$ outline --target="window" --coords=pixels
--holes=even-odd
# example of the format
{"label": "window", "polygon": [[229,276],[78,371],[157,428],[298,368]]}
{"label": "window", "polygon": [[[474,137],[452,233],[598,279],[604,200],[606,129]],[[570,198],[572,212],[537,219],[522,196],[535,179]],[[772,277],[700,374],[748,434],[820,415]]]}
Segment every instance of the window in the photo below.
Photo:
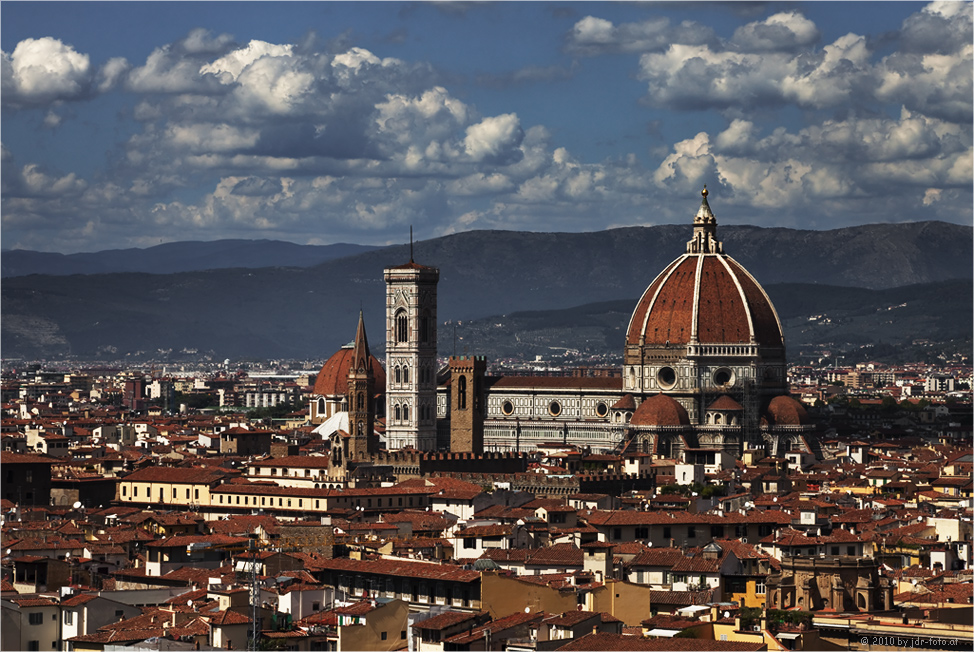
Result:
{"label": "window", "polygon": [[188,488],[186,488],[185,493],[185,498],[188,499],[190,498],[190,489]]}
{"label": "window", "polygon": [[724,535],[724,527],[719,525],[714,525],[716,526],[711,526],[710,530],[710,534],[711,538],[722,538]]}
{"label": "window", "polygon": [[476,549],[476,541],[474,537],[465,537],[463,541],[463,549]]}
{"label": "window", "polygon": [[405,366],[403,368],[403,383],[409,383],[409,368]]}
{"label": "window", "polygon": [[42,624],[43,620],[43,614],[39,612],[31,612],[29,614],[28,621],[30,625],[38,625]]}
{"label": "window", "polygon": [[457,390],[458,395],[457,404],[457,408],[461,410],[465,410],[467,401],[467,383],[466,376],[462,375],[458,379]]}
{"label": "window", "polygon": [[123,497],[127,496],[127,485],[123,485],[122,488],[122,495]]}
{"label": "window", "polygon": [[832,546],[830,555],[839,555],[839,546]]}
{"label": "window", "polygon": [[758,595],[766,595],[766,586],[764,582],[757,582],[755,592]]}
{"label": "window", "polygon": [[622,538],[622,529],[618,527],[617,527],[613,529],[613,539],[616,540],[621,540]]}
{"label": "window", "polygon": [[635,539],[645,539],[649,538],[649,527],[635,527]]}
{"label": "window", "polygon": [[312,610],[316,612],[321,610],[320,609],[320,602],[313,602],[312,605]]}
{"label": "window", "polygon": [[401,634],[400,636],[401,640],[405,640],[406,638],[406,630],[401,630]]}
{"label": "window", "polygon": [[401,383],[401,367],[397,365],[395,368],[395,380],[396,384]]}
{"label": "window", "polygon": [[406,313],[403,309],[396,313],[396,341],[399,343],[405,343],[408,339],[408,322]]}
{"label": "window", "polygon": [[387,632],[383,631],[382,633],[381,631],[381,640],[383,641],[387,640]]}
{"label": "window", "polygon": [[663,537],[664,539],[668,539],[672,538],[672,534],[671,527],[669,526],[664,526],[663,529]]}
{"label": "window", "polygon": [[64,613],[64,625],[73,625],[73,611],[67,610]]}
{"label": "window", "polygon": [[27,650],[32,651],[37,651],[40,649],[39,646],[39,641],[35,640],[33,640],[28,642]]}
{"label": "window", "polygon": [[847,546],[847,555],[854,556],[856,555],[856,546],[852,545],[853,546]]}
{"label": "window", "polygon": [[696,530],[695,526],[688,526],[687,529],[687,537],[693,539],[691,538],[696,538]]}

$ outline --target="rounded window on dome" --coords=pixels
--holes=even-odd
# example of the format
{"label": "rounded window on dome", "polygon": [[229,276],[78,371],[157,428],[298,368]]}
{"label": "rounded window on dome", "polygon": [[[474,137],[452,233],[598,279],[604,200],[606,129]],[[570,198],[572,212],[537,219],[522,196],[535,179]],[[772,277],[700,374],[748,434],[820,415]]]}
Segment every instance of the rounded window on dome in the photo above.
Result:
{"label": "rounded window on dome", "polygon": [[735,377],[732,371],[727,368],[720,368],[713,373],[713,381],[716,386],[729,386],[734,384]]}
{"label": "rounded window on dome", "polygon": [[511,416],[514,412],[514,406],[512,402],[508,400],[503,402],[501,409],[502,413],[506,416]]}
{"label": "rounded window on dome", "polygon": [[556,417],[560,415],[562,408],[560,404],[556,401],[552,401],[549,405],[549,412],[551,415]]}
{"label": "rounded window on dome", "polygon": [[597,416],[601,417],[605,417],[608,413],[609,410],[607,405],[603,402],[599,402],[595,407],[595,412]]}
{"label": "rounded window on dome", "polygon": [[672,389],[676,384],[677,377],[674,369],[670,367],[662,367],[657,374],[657,383],[664,389]]}

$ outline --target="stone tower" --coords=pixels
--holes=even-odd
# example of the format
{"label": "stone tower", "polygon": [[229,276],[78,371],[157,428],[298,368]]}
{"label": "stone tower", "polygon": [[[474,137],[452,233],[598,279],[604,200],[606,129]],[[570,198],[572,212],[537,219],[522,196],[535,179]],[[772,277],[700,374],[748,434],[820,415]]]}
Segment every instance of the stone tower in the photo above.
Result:
{"label": "stone tower", "polygon": [[375,393],[375,377],[365,329],[363,315],[361,311],[353,347],[352,358],[348,374],[348,395],[347,400],[351,440],[349,453],[352,459],[359,461],[367,460],[370,454],[376,452],[377,444],[374,428],[375,413],[373,400]]}
{"label": "stone tower", "polygon": [[484,378],[486,371],[486,359],[482,356],[453,356],[449,362],[451,383],[450,392],[450,451],[455,452],[471,452],[477,454],[483,453],[485,405],[484,386]]}
{"label": "stone tower", "polygon": [[390,450],[411,446],[418,450],[434,450],[436,446],[436,356],[437,344],[436,321],[438,269],[417,264],[411,259],[408,264],[384,269],[386,288],[386,360],[387,380],[386,403],[386,431],[387,445]]}

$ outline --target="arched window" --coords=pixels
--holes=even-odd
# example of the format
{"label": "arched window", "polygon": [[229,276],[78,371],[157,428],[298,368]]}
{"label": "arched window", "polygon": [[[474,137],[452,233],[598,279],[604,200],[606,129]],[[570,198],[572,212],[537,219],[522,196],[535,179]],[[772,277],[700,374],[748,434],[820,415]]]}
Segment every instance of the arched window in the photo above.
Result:
{"label": "arched window", "polygon": [[466,376],[461,375],[458,380],[458,406],[457,404],[458,409],[466,409],[467,396],[467,385]]}
{"label": "arched window", "polygon": [[397,383],[401,383],[401,367],[397,365],[395,368],[395,382]]}
{"label": "arched window", "polygon": [[399,343],[407,342],[408,338],[408,320],[405,310],[401,310],[396,313],[395,325],[396,329],[396,341]]}
{"label": "arched window", "polygon": [[364,393],[359,393],[357,396],[357,409],[360,410],[364,409],[364,404],[365,400],[364,397]]}
{"label": "arched window", "polygon": [[409,422],[409,406],[407,405],[403,405],[403,421],[408,422]]}
{"label": "arched window", "polygon": [[403,369],[403,383],[409,383],[409,370],[408,366],[404,366]]}
{"label": "arched window", "polygon": [[398,405],[396,405],[395,410],[395,418],[396,422],[401,420],[401,407]]}

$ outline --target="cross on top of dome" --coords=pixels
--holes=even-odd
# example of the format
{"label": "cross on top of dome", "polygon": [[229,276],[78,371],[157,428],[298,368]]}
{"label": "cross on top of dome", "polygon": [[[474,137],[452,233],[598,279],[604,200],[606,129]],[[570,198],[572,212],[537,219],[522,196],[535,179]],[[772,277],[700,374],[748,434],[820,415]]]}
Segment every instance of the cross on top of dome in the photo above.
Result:
{"label": "cross on top of dome", "polygon": [[694,254],[723,254],[722,243],[716,238],[716,218],[709,205],[707,198],[709,193],[705,186],[701,192],[702,198],[701,205],[693,219],[694,227],[693,237],[687,244],[687,253]]}

